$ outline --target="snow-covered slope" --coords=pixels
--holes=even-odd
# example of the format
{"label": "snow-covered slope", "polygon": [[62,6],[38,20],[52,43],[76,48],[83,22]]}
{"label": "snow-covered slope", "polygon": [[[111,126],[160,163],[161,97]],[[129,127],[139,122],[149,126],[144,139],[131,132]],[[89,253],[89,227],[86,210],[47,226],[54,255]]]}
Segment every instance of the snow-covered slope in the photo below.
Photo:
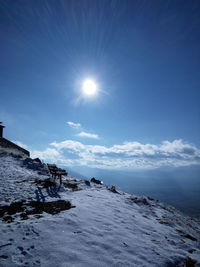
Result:
{"label": "snow-covered slope", "polygon": [[[143,197],[134,196],[119,190],[115,193],[104,185],[99,185],[94,183],[86,184],[84,180],[79,179],[68,176],[64,178],[64,183],[62,187],[56,187],[46,180],[49,176],[45,166],[35,161],[29,161],[7,155],[0,155],[0,213],[1,217],[0,224],[1,235],[0,242],[0,266],[46,266],[50,267],[93,266],[170,266],[200,266],[200,225],[198,221],[184,215],[173,208],[165,205],[158,201]],[[39,205],[37,201],[42,201]]]}

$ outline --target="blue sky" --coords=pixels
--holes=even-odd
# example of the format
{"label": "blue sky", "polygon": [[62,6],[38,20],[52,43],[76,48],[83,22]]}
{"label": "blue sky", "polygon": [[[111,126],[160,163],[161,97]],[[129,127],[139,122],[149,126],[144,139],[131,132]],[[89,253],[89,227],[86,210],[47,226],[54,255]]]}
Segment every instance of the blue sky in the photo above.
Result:
{"label": "blue sky", "polygon": [[[45,160],[59,163],[68,166],[83,165],[93,167],[117,169],[154,168],[165,166],[182,166],[200,164],[200,89],[200,16],[200,4],[199,0],[183,1],[174,0],[122,1],[84,1],[52,1],[19,1],[0,0],[0,119],[6,125],[5,138],[24,143],[34,156],[39,156]],[[96,97],[89,98],[83,97],[81,89],[83,81],[87,78],[93,79],[99,88]]]}

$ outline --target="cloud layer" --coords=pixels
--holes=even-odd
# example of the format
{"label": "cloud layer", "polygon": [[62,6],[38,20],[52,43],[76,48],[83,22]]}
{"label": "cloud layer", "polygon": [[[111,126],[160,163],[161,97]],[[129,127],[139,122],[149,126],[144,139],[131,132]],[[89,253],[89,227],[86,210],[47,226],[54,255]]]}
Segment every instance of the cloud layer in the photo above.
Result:
{"label": "cloud layer", "polygon": [[200,164],[200,150],[196,147],[180,139],[171,142],[169,141],[163,141],[160,145],[150,144],[144,144],[137,142],[127,142],[109,147],[97,145],[86,145],[80,142],[72,140],[66,140],[62,142],[56,142],[50,143],[48,148],[43,151],[32,151],[31,153],[32,157],[39,157],[44,160],[68,166],[86,166],[95,168],[124,169],[150,169],[167,166],[186,166]]}
{"label": "cloud layer", "polygon": [[75,136],[90,138],[93,139],[99,139],[99,136],[97,134],[93,134],[85,132],[81,131],[83,132],[81,132]]}

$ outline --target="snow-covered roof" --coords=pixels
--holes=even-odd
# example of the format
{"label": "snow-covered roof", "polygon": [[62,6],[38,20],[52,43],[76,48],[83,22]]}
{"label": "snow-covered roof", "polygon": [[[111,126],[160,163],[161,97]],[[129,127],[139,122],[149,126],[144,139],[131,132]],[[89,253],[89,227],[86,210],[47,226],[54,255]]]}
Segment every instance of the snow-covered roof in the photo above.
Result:
{"label": "snow-covered roof", "polygon": [[22,157],[26,156],[24,157],[28,157],[30,156],[30,152],[16,144],[7,139],[2,137],[1,139],[0,137],[0,153],[6,153],[8,154],[13,153],[15,155],[21,155]]}

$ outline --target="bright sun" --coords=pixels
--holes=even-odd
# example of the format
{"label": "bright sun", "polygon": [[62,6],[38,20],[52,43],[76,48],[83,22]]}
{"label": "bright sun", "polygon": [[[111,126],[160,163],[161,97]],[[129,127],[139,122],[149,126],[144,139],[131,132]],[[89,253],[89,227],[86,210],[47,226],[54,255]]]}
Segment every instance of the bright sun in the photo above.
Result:
{"label": "bright sun", "polygon": [[92,80],[87,79],[87,80],[84,81],[82,87],[82,88],[84,95],[88,96],[92,96],[96,94],[98,89],[97,88],[97,84]]}

